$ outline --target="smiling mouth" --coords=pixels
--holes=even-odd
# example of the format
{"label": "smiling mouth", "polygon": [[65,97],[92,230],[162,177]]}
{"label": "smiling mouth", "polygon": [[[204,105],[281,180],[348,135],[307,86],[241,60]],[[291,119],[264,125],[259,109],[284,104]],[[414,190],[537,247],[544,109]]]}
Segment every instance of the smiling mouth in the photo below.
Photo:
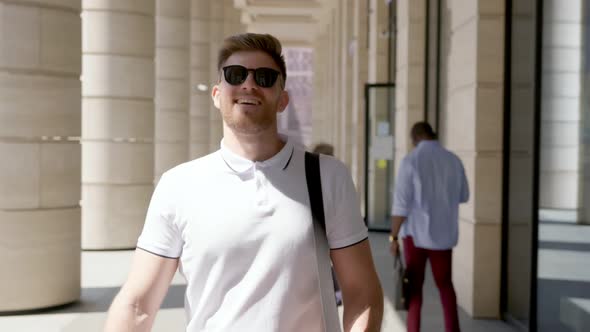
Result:
{"label": "smiling mouth", "polygon": [[259,100],[246,98],[240,98],[235,100],[234,99],[234,103],[241,105],[253,105],[258,106],[256,105],[261,105],[261,103]]}

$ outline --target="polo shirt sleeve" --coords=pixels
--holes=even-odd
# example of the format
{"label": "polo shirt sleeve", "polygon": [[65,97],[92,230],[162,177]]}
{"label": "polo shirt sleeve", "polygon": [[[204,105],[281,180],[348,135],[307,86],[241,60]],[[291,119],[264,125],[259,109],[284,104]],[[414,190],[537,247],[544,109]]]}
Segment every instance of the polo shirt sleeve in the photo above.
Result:
{"label": "polo shirt sleeve", "polygon": [[413,180],[412,176],[413,176],[412,166],[408,157],[405,157],[400,164],[395,184],[392,212],[392,216],[408,216],[412,207],[414,193]]}
{"label": "polo shirt sleeve", "polygon": [[167,258],[176,258],[180,257],[183,244],[181,234],[175,222],[174,191],[175,191],[170,176],[165,173],[161,178],[155,189],[150,202],[142,232],[138,240],[137,247],[153,254]]}
{"label": "polo shirt sleeve", "polygon": [[325,211],[326,229],[328,242],[331,249],[339,249],[356,244],[364,240],[368,237],[368,233],[360,212],[360,202],[350,173],[347,167],[341,162],[336,159],[329,156],[321,155],[321,160],[320,164],[322,181],[322,188]]}

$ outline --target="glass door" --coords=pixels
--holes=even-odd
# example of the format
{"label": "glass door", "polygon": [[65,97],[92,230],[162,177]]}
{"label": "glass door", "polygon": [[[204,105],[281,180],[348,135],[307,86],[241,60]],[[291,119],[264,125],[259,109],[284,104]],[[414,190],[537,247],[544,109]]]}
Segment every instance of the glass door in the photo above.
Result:
{"label": "glass door", "polygon": [[365,109],[366,131],[365,160],[365,221],[371,231],[389,231],[391,226],[391,208],[395,176],[394,157],[395,153],[394,130],[395,125],[394,116],[395,97],[394,84],[385,83],[381,84],[365,84],[365,99],[366,105]]}

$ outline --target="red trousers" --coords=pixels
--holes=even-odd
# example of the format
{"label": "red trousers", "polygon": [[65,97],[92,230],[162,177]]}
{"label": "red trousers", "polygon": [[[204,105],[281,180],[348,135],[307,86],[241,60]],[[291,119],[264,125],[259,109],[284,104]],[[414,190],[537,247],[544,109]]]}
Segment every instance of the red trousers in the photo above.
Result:
{"label": "red trousers", "polygon": [[420,329],[421,309],[422,303],[422,293],[425,271],[426,261],[430,260],[431,267],[435,282],[439,292],[444,314],[445,328],[445,332],[460,332],[455,292],[452,283],[452,249],[446,250],[432,250],[415,247],[412,237],[406,237],[403,239],[404,253],[406,264],[406,268],[409,275],[411,288],[407,321],[407,332],[418,332]]}

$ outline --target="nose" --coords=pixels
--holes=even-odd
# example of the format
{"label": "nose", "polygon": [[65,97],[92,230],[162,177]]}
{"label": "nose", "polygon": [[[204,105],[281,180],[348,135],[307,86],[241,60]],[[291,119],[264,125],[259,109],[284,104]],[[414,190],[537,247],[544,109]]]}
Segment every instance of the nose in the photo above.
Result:
{"label": "nose", "polygon": [[248,73],[246,79],[241,85],[241,89],[246,90],[250,90],[259,88],[255,81],[254,76],[254,72],[252,71],[248,71]]}

